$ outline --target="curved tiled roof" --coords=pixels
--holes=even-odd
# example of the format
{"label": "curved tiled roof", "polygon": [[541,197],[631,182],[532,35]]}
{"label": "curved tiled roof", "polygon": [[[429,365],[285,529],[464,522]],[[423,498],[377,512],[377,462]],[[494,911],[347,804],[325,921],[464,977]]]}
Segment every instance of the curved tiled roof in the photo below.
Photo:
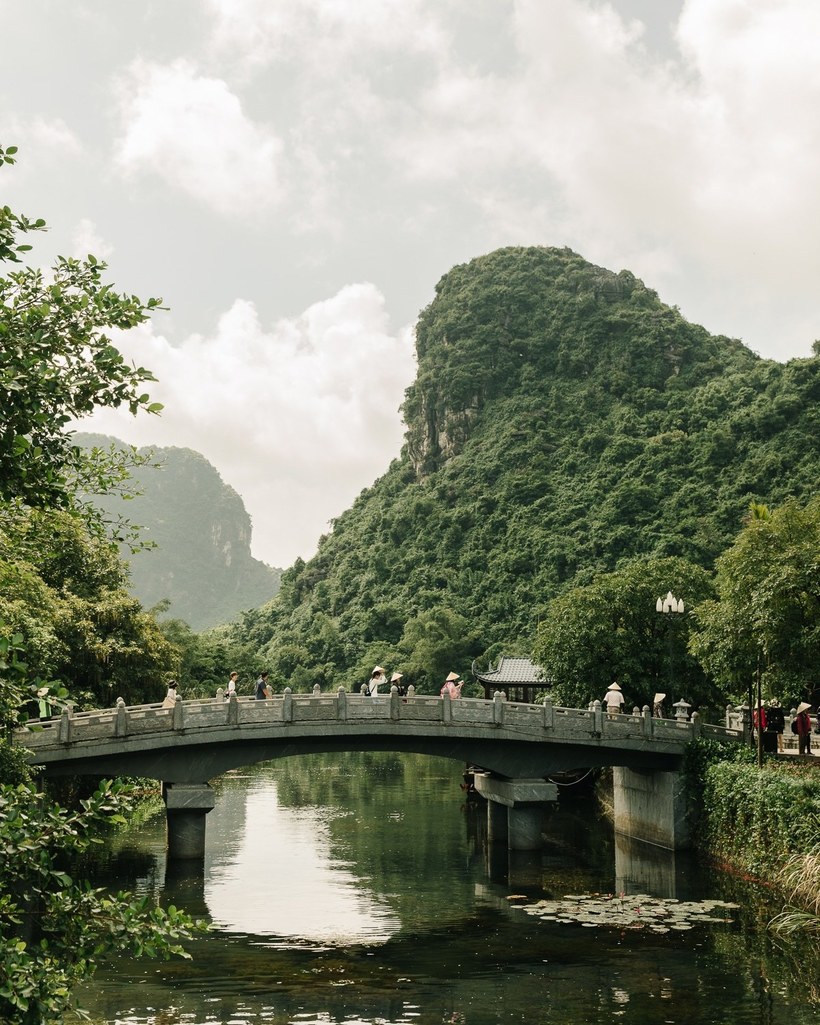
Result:
{"label": "curved tiled roof", "polygon": [[479,681],[495,684],[537,684],[546,685],[543,669],[528,658],[501,656],[495,669],[491,664],[487,671],[479,671],[474,668],[474,674]]}

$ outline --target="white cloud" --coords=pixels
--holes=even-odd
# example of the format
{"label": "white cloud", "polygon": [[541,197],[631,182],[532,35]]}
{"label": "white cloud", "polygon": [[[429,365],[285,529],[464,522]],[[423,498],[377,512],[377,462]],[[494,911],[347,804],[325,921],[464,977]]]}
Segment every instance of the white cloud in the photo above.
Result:
{"label": "white cloud", "polygon": [[400,454],[403,430],[397,410],[415,371],[411,332],[390,333],[382,295],[371,284],[353,284],[293,319],[281,320],[267,331],[260,323],[253,303],[238,299],[221,318],[212,336],[192,336],[176,347],[146,327],[122,335],[116,342],[127,358],[152,370],[159,382],[149,388],[152,400],[166,405],[161,417],[131,417],[123,411],[100,411],[81,427],[111,434],[131,444],[189,447],[203,453],[242,496],[253,520],[254,554],[274,565],[288,566],[297,555],[308,556],[329,523]]}
{"label": "white cloud", "polygon": [[332,74],[352,53],[360,67],[370,66],[371,53],[389,51],[438,54],[446,47],[446,35],[441,28],[435,7],[422,0],[357,0],[353,3],[342,0],[303,0],[299,3],[272,3],[268,0],[207,0],[213,17],[212,46],[218,51],[235,53],[244,62],[262,65],[278,58],[308,67],[325,75]]}
{"label": "white cloud", "polygon": [[248,214],[281,201],[282,193],[278,164],[282,144],[271,129],[256,124],[244,113],[241,102],[222,79],[201,75],[184,59],[165,66],[140,60],[133,63],[119,85],[122,132],[117,144],[115,158],[120,169],[127,174],[152,173],[222,214]]}
{"label": "white cloud", "polygon": [[87,218],[83,218],[77,225],[72,236],[72,255],[80,260],[92,253],[98,260],[107,260],[114,253],[114,246],[105,241],[100,235],[94,222]]}

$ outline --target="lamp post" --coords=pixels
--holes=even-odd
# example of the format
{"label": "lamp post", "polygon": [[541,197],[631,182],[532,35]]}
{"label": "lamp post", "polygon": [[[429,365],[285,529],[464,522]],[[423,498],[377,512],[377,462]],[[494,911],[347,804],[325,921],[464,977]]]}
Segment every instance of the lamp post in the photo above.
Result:
{"label": "lamp post", "polygon": [[[685,613],[685,606],[682,599],[677,599],[670,590],[665,597],[658,597],[656,603],[656,612],[670,615]],[[669,687],[671,695],[673,684],[673,636],[671,628],[667,631],[668,637],[669,652],[668,656],[669,668]]]}

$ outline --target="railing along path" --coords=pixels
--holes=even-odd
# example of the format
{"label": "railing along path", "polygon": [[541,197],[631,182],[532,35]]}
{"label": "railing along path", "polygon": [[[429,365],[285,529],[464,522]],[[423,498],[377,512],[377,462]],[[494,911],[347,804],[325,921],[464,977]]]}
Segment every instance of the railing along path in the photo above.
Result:
{"label": "railing along path", "polygon": [[316,687],[311,694],[294,694],[289,690],[261,701],[251,697],[178,699],[172,708],[156,704],[126,706],[121,698],[114,709],[75,712],[69,705],[58,718],[33,722],[16,732],[16,741],[36,755],[62,748],[115,739],[123,741],[163,734],[223,732],[227,728],[249,733],[274,726],[323,726],[356,731],[368,726],[389,726],[396,730],[441,726],[496,729],[530,739],[556,740],[579,743],[604,743],[608,746],[643,744],[682,746],[698,736],[741,741],[744,732],[740,729],[702,723],[697,712],[688,720],[654,718],[648,706],[629,714],[608,715],[597,700],[587,710],[553,705],[549,696],[539,705],[510,702],[499,692],[493,700],[398,694],[397,690],[371,697],[339,690],[334,694],[321,694]]}

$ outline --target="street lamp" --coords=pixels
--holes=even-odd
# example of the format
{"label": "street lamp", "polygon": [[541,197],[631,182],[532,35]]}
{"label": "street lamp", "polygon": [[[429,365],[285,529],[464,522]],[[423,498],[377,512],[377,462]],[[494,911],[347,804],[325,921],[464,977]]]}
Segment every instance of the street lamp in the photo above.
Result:
{"label": "street lamp", "polygon": [[683,599],[677,600],[670,590],[665,598],[658,597],[656,604],[656,611],[664,613],[684,613],[685,609]]}
{"label": "street lamp", "polygon": [[[677,599],[670,590],[665,597],[658,597],[656,603],[656,610],[659,613],[670,614],[683,614],[685,610],[683,599]],[[673,634],[671,628],[668,631],[668,638],[669,652],[668,656],[669,686],[671,692],[673,685]]]}

